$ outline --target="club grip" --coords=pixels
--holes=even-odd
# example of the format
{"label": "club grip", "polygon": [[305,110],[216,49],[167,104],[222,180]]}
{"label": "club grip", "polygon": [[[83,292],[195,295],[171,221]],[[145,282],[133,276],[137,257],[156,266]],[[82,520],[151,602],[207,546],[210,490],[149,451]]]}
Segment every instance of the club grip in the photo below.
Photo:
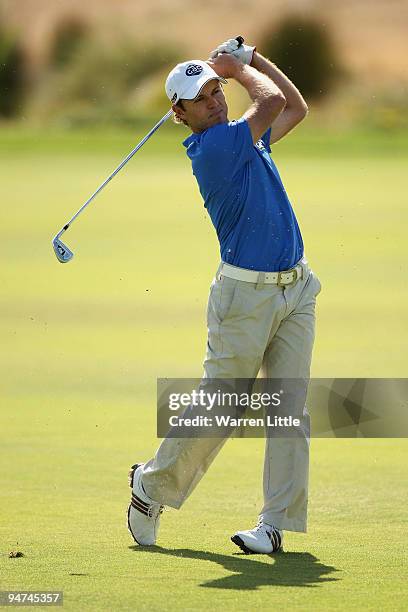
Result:
{"label": "club grip", "polygon": [[243,42],[244,44],[244,38],[242,36],[238,36],[235,38],[238,43],[238,47],[242,46]]}

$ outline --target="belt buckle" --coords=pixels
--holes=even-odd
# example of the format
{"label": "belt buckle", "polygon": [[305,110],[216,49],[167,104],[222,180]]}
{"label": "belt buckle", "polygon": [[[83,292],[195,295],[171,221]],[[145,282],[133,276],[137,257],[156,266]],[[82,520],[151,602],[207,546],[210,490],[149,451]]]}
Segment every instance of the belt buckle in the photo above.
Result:
{"label": "belt buckle", "polygon": [[[286,271],[282,271],[278,272],[277,285],[278,286],[284,286],[289,285],[293,283],[297,280],[298,280],[298,269],[294,268]],[[291,281],[287,282],[283,282],[282,279],[282,275],[292,274],[293,275],[293,279]]]}

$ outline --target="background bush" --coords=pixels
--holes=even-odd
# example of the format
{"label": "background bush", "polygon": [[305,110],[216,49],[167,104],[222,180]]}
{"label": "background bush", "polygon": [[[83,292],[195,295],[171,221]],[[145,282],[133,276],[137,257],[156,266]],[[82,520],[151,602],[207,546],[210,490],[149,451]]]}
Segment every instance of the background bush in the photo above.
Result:
{"label": "background bush", "polygon": [[296,16],[289,16],[283,20],[277,28],[270,29],[263,34],[262,50],[263,54],[270,58],[295,84],[305,98],[314,99],[327,95],[338,80],[346,74],[339,61],[332,38],[328,30],[313,19]]}
{"label": "background bush", "polygon": [[0,117],[7,118],[11,118],[21,113],[24,95],[26,87],[26,78],[27,74],[26,67],[26,58],[23,49],[15,36],[0,27]]}
{"label": "background bush", "polygon": [[72,17],[63,20],[57,25],[53,35],[49,51],[49,55],[50,65],[60,68],[67,65],[76,57],[89,35],[89,27],[85,22],[76,17]]}
{"label": "background bush", "polygon": [[71,56],[64,55],[64,61],[56,60],[54,45],[50,54],[49,72],[43,75],[31,107],[31,115],[46,119],[53,117],[62,118],[69,123],[102,121],[126,121],[131,112],[131,107],[144,80],[150,81],[155,75],[161,74],[166,67],[170,67],[179,61],[183,55],[183,51],[165,42],[150,44],[136,43],[131,39],[122,36],[118,39],[107,42],[99,38],[87,35],[79,44],[65,46],[71,48]]}

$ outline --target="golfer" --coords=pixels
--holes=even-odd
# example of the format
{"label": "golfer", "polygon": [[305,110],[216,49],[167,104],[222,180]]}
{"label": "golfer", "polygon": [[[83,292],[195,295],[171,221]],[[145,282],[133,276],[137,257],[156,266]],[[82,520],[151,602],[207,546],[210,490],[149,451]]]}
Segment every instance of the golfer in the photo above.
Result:
{"label": "golfer", "polygon": [[[168,75],[166,89],[176,120],[188,126],[193,133],[183,142],[207,210],[215,227],[220,244],[221,262],[211,287],[207,314],[208,334],[207,351],[204,363],[204,379],[256,378],[261,367],[266,378],[286,378],[309,379],[315,323],[315,302],[322,285],[309,267],[305,257],[301,233],[292,207],[276,167],[270,156],[270,144],[277,142],[305,118],[308,111],[306,103],[293,83],[272,63],[251,47],[231,39],[218,47],[207,62],[193,60],[178,64]],[[143,545],[155,545],[161,511],[166,505],[178,509],[194,489],[225,442],[225,438],[180,438],[168,437],[163,440],[154,457],[145,463],[134,464],[129,474],[132,497],[128,512],[128,527],[135,541]],[[283,530],[305,532],[307,521],[309,434],[309,417],[302,398],[301,434],[292,438],[266,437],[263,483],[264,502],[256,528],[236,532],[230,539],[247,553],[270,553],[282,550]],[[230,121],[223,89],[226,79],[235,79],[248,93],[252,103],[240,119]]]}

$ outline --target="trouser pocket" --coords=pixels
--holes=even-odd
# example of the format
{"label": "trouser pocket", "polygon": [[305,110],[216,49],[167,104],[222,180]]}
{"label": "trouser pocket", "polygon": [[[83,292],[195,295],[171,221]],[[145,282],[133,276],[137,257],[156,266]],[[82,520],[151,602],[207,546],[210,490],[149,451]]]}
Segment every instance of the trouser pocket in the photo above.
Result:
{"label": "trouser pocket", "polygon": [[229,316],[232,315],[238,291],[237,290],[238,281],[222,275],[219,279],[215,278],[211,286],[208,307],[208,316],[209,318],[212,314],[220,324]]}

